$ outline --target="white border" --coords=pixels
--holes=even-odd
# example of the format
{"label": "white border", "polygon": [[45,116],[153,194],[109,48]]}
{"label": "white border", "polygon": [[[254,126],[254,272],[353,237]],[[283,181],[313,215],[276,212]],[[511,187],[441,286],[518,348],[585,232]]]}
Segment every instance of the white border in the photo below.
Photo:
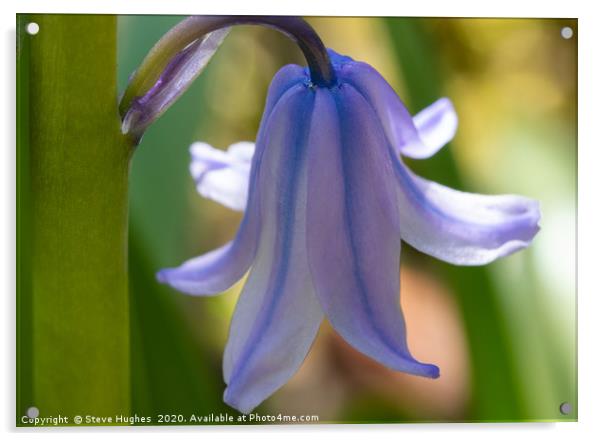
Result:
{"label": "white border", "polygon": [[193,438],[232,436],[253,439],[280,439],[284,434],[297,440],[324,434],[330,438],[352,440],[375,436],[394,439],[408,438],[413,440],[438,439],[503,440],[523,434],[548,440],[600,439],[599,411],[602,394],[600,386],[600,328],[602,307],[600,283],[602,260],[597,253],[602,249],[600,229],[602,222],[600,203],[602,165],[600,131],[602,112],[596,105],[602,101],[601,92],[602,71],[599,44],[602,40],[602,26],[593,1],[549,1],[536,3],[523,0],[507,0],[503,2],[475,2],[467,0],[441,1],[421,0],[417,2],[374,0],[359,2],[332,0],[328,1],[287,3],[275,0],[232,1],[220,0],[216,2],[171,0],[149,4],[149,1],[125,3],[121,0],[91,0],[83,2],[68,0],[22,0],[13,5],[2,3],[3,56],[1,90],[2,104],[1,133],[5,140],[0,160],[2,189],[0,193],[2,250],[0,266],[0,278],[4,283],[2,312],[0,366],[4,395],[0,401],[1,429],[15,436],[14,422],[15,326],[15,141],[15,66],[14,33],[16,12],[155,14],[188,14],[192,13],[243,14],[358,15],[374,16],[385,15],[426,16],[549,17],[579,18],[578,34],[579,42],[579,247],[579,423],[543,424],[416,424],[385,426],[361,425],[266,427],[182,427],[67,429],[47,429],[35,432],[26,429],[17,431],[32,437],[48,437],[81,436],[84,432],[92,438],[143,436],[150,439],[164,439],[168,432]]}
{"label": "white border", "polygon": [[521,16],[530,17],[554,17],[575,18],[584,8],[579,0],[569,2],[565,1],[549,0],[544,3],[528,2],[521,0],[508,0],[494,4],[490,2],[477,2],[465,0],[445,1],[422,0],[413,2],[407,1],[374,0],[358,2],[340,0],[295,2],[272,0],[234,1],[230,0],[218,1],[181,0],[133,2],[128,3],[117,0],[91,0],[84,2],[74,2],[70,0],[54,0],[50,2],[42,0],[21,0],[17,8],[21,12],[91,13],[148,14],[266,14],[330,15],[347,16],[379,16],[383,15],[402,16],[438,16],[461,17],[468,16],[513,17]]}

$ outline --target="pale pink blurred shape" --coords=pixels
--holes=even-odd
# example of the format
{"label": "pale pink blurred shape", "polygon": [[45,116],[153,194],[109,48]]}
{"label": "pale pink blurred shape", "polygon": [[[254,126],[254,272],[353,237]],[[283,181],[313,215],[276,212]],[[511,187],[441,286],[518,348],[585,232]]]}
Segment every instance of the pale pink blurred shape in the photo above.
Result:
{"label": "pale pink blurred shape", "polygon": [[401,396],[405,406],[418,412],[443,418],[460,418],[466,409],[470,390],[470,368],[468,347],[460,313],[452,293],[428,274],[415,270],[402,267],[401,273],[402,293],[401,299],[402,307],[406,314],[406,322],[408,330],[408,343],[413,349],[417,356],[433,360],[440,366],[441,377],[435,382],[403,374],[392,373],[396,378],[396,382],[404,392]]}

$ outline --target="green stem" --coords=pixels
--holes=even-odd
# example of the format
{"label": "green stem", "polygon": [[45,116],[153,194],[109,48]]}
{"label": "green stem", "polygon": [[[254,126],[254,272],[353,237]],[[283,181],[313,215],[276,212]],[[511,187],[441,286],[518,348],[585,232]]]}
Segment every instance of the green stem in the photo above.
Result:
{"label": "green stem", "polygon": [[[128,415],[130,406],[129,337],[129,321],[126,253],[128,174],[130,147],[121,134],[117,103],[116,66],[116,18],[112,16],[39,15],[18,17],[19,169],[18,196],[18,317],[19,330],[18,355],[19,370],[17,421],[21,425],[21,417],[29,406],[38,407],[41,416],[78,415],[114,416],[118,414]],[[22,31],[30,20],[40,25],[39,35],[31,36]]]}

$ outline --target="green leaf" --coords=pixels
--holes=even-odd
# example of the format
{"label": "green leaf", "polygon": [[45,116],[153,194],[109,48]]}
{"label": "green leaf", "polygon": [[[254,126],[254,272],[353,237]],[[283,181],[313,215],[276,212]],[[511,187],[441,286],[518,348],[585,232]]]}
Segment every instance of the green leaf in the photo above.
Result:
{"label": "green leaf", "polygon": [[[19,332],[17,425],[28,407],[36,406],[42,416],[106,415],[129,414],[129,317],[127,283],[127,178],[131,148],[121,134],[117,107],[116,62],[116,17],[106,15],[19,15],[18,20],[18,157],[18,324]],[[40,31],[35,37],[22,32],[29,21],[39,23]]]}

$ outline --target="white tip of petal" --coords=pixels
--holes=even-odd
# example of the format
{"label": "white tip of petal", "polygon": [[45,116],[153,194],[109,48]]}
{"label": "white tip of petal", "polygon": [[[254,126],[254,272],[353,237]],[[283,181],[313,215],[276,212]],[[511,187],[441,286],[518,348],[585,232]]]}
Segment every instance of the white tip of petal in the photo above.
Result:
{"label": "white tip of petal", "polygon": [[243,211],[246,206],[248,191],[248,184],[252,159],[255,149],[255,143],[245,141],[233,144],[225,151],[215,148],[205,142],[195,142],[190,147],[191,158],[190,172],[196,183],[197,191],[203,196],[220,203],[234,210]]}
{"label": "white tip of petal", "polygon": [[444,97],[438,100],[414,116],[413,120],[417,127],[420,137],[427,147],[435,148],[439,148],[452,140],[457,130],[458,124],[458,117],[450,98]]}
{"label": "white tip of petal", "polygon": [[248,141],[241,141],[231,145],[227,150],[230,156],[244,162],[251,162],[253,156],[255,151],[255,143]]}
{"label": "white tip of petal", "polygon": [[421,111],[413,117],[413,121],[416,127],[419,138],[418,142],[408,144],[400,146],[401,153],[405,156],[417,159],[425,159],[432,156],[453,139],[456,133],[458,125],[458,118],[454,106],[449,98],[443,97]]}

